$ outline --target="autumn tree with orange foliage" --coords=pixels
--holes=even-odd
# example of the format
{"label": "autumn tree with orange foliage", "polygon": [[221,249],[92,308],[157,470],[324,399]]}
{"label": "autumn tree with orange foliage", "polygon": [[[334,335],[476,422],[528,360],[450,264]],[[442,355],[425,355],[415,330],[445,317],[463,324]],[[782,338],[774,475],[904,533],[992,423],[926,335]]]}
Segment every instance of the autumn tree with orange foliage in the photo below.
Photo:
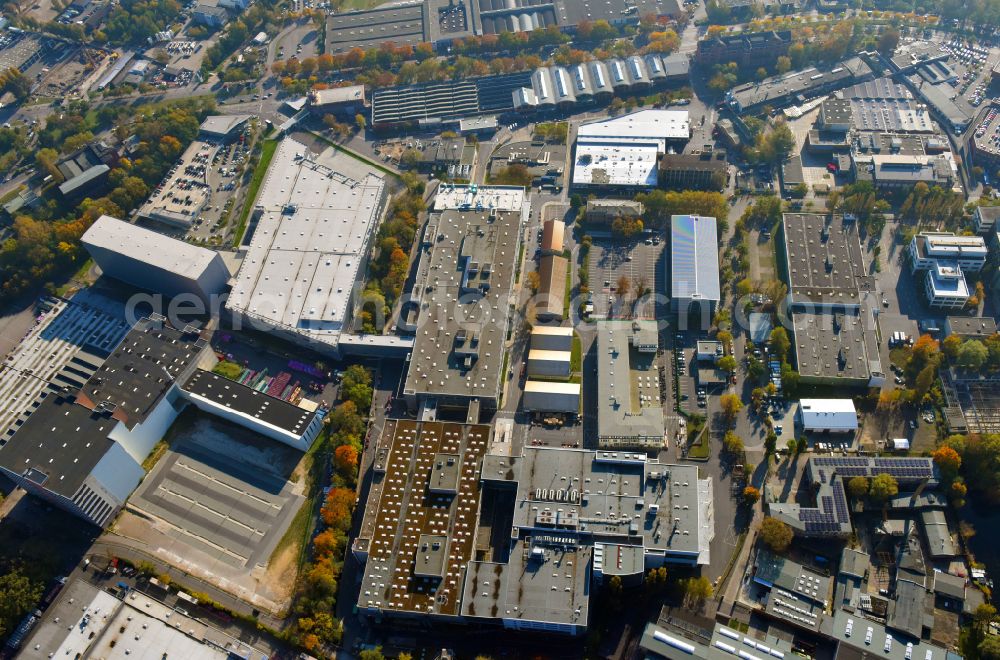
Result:
{"label": "autumn tree with orange foliage", "polygon": [[957,476],[962,463],[961,456],[951,446],[943,445],[932,453],[933,460],[941,472],[945,480],[950,480]]}
{"label": "autumn tree with orange foliage", "polygon": [[325,524],[332,528],[344,532],[349,531],[351,524],[351,518],[355,497],[354,491],[346,488],[333,488],[329,492],[321,509],[321,516]]}
{"label": "autumn tree with orange foliage", "polygon": [[343,476],[352,480],[358,468],[358,453],[351,445],[343,445],[335,449],[334,456],[334,461],[335,469]]}

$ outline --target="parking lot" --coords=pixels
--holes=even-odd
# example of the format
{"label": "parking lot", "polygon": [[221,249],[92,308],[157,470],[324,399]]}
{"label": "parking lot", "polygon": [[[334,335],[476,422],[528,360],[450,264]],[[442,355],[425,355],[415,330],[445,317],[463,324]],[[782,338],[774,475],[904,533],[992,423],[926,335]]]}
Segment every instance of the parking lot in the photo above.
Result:
{"label": "parking lot", "polygon": [[129,501],[128,509],[146,521],[150,552],[166,558],[199,564],[203,571],[215,573],[220,566],[250,569],[266,565],[275,546],[303,500],[288,479],[302,455],[292,448],[191,410],[176,424],[171,446]]}
{"label": "parking lot", "polygon": [[979,107],[987,97],[987,90],[990,82],[989,77],[990,72],[997,59],[998,50],[961,39],[955,38],[943,44],[943,48],[950,53],[949,64],[957,73],[959,78],[955,85],[956,89],[972,107]]}
{"label": "parking lot", "polygon": [[[631,304],[640,290],[664,292],[666,279],[664,245],[661,234],[652,232],[639,239],[624,240],[594,237],[593,246],[589,254],[589,272],[594,308],[593,315],[597,318],[631,317],[631,310],[623,305]],[[644,318],[657,318],[652,305],[645,305],[637,311],[637,315]],[[619,281],[627,280],[628,288],[624,295],[619,290]]]}

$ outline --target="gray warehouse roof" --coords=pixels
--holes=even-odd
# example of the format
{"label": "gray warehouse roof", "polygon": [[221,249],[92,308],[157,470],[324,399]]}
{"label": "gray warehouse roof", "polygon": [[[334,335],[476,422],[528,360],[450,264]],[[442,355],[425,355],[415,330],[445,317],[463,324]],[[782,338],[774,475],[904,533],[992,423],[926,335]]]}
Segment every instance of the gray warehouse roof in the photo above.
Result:
{"label": "gray warehouse roof", "polygon": [[200,127],[201,131],[212,136],[228,136],[230,132],[246,123],[252,116],[244,113],[240,115],[215,115],[207,117],[202,123]]}
{"label": "gray warehouse roof", "polygon": [[443,404],[476,398],[495,403],[504,374],[500,373],[508,318],[507,299],[513,283],[514,264],[517,259],[522,215],[523,189],[515,187],[480,187],[475,192],[463,186],[439,191],[425,231],[425,244],[430,246],[421,259],[414,292],[421,299],[420,320],[404,391],[412,397],[438,396]]}
{"label": "gray warehouse roof", "polygon": [[60,193],[65,196],[73,194],[76,190],[102,176],[110,171],[110,167],[106,164],[100,163],[69,179],[60,184],[58,188]]}
{"label": "gray warehouse roof", "polygon": [[115,416],[130,428],[143,421],[178,378],[185,376],[209,346],[197,332],[176,329],[164,322],[147,318],[139,321],[83,387],[78,400],[82,405],[92,408],[108,407],[115,412]]}
{"label": "gray warehouse roof", "polygon": [[[658,376],[651,359],[638,351],[638,344],[648,344],[653,348],[651,353],[647,350],[645,354],[655,354],[657,343],[656,321],[602,321],[597,325],[598,393],[597,411],[599,441],[612,445],[659,446],[664,442],[665,429],[659,393]],[[644,399],[643,394],[651,398]]]}
{"label": "gray warehouse roof", "polygon": [[627,539],[630,544],[642,544],[647,553],[704,564],[709,561],[709,543],[714,536],[714,523],[711,510],[711,487],[707,480],[699,479],[697,466],[661,464],[639,452],[605,451],[525,447],[520,467],[513,526],[522,531],[585,534],[597,541],[611,541]]}
{"label": "gray warehouse roof", "polygon": [[122,221],[104,214],[85,232],[81,240],[85,247],[91,245],[107,250],[177,275],[193,279],[209,268],[213,260],[217,258],[217,253],[211,250],[195,246],[127,222]]}
{"label": "gray warehouse roof", "polygon": [[687,299],[717,301],[721,300],[721,293],[719,279],[719,253],[716,222],[715,218],[690,215],[674,215],[671,219],[671,297],[677,299]]}
{"label": "gray warehouse roof", "polygon": [[784,244],[786,259],[786,271],[789,281],[789,289],[793,302],[803,302],[857,304],[859,299],[859,279],[865,276],[860,240],[856,223],[845,221],[843,216],[824,215],[807,213],[786,213],[783,217]]}

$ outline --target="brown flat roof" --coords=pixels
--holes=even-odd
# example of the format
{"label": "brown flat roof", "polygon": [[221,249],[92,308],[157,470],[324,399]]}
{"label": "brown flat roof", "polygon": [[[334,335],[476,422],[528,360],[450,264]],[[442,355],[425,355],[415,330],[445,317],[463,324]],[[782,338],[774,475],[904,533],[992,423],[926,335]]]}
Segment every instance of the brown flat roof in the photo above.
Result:
{"label": "brown flat roof", "polygon": [[[368,540],[368,558],[358,603],[360,607],[405,612],[457,615],[468,562],[472,559],[474,537],[478,521],[480,496],[479,475],[481,460],[487,449],[490,429],[489,425],[470,425],[448,422],[424,422],[388,419],[379,442],[379,451],[388,451],[384,474],[376,472],[359,538]],[[436,460],[442,454],[457,456],[459,472],[457,494],[434,493],[429,489]],[[422,538],[445,539],[446,556],[442,557],[441,578],[427,576],[427,571],[418,567],[416,561]]]}

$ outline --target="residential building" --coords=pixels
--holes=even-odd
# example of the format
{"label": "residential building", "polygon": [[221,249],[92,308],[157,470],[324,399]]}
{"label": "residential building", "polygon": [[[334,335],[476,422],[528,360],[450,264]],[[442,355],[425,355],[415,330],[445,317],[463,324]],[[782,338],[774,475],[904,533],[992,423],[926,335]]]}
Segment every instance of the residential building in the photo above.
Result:
{"label": "residential building", "polygon": [[753,33],[726,33],[700,40],[693,58],[694,63],[703,68],[710,69],[716,65],[736,62],[744,69],[756,68],[762,66],[771,67],[779,56],[786,55],[792,42],[790,31],[777,31]]}
{"label": "residential building", "polygon": [[990,207],[984,206],[977,206],[973,214],[973,222],[976,233],[984,235],[989,235],[995,232],[997,225],[997,219],[1000,218],[1000,206],[994,206]]}
{"label": "residential building", "polygon": [[217,304],[221,303],[221,295],[227,288],[230,274],[221,257],[217,252],[180,241],[103,214],[83,235],[80,241],[104,274],[137,287],[173,298],[182,295],[195,298],[208,306],[204,311],[218,311]]}
{"label": "residential building", "polygon": [[719,254],[716,218],[688,215],[675,215],[671,217],[670,274],[672,311],[677,314],[680,327],[686,328],[691,318],[698,317],[696,322],[703,329],[708,327],[721,297],[719,278]]}
{"label": "residential building", "polygon": [[588,199],[584,217],[587,223],[610,223],[619,218],[640,218],[644,212],[644,207],[640,202],[621,199]]}
{"label": "residential building", "polygon": [[666,154],[660,158],[660,184],[665,188],[682,190],[686,189],[701,190],[723,190],[728,182],[728,166],[723,154],[718,157],[709,151],[701,154]]}

